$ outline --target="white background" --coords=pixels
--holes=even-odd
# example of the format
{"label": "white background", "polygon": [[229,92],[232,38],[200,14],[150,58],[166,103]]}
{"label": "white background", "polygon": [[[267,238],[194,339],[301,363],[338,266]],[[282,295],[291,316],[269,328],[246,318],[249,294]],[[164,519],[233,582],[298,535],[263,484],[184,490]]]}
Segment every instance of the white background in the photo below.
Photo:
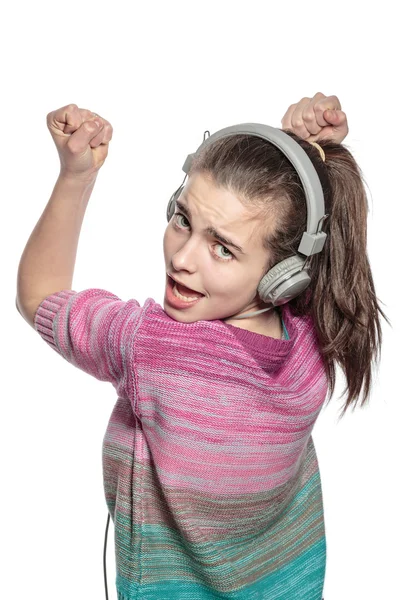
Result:
{"label": "white background", "polygon": [[[162,304],[165,278],[162,244],[167,201],[184,179],[182,165],[188,153],[196,151],[207,128],[211,132],[239,122],[262,122],[276,127],[289,105],[318,92],[339,97],[351,130],[345,142],[358,161],[367,182],[370,206],[368,248],[377,294],[393,326],[383,325],[382,359],[368,406],[337,420],[342,405],[340,380],[333,400],[321,413],[313,433],[320,465],[324,499],[328,554],[324,600],[375,600],[400,598],[398,579],[399,552],[398,451],[399,397],[395,335],[398,330],[398,225],[399,221],[398,80],[399,45],[394,2],[279,3],[275,2],[92,2],[63,2],[16,2],[1,9],[1,156],[2,358],[1,446],[2,488],[1,571],[0,594],[3,598],[55,600],[104,598],[102,558],[107,511],[103,493],[101,444],[116,397],[114,388],[76,369],[51,350],[15,309],[17,268],[23,249],[51,194],[59,169],[58,155],[46,125],[46,113],[72,102],[106,117],[115,127],[108,158],[98,177],[83,223],[72,289],[78,291],[92,287],[107,289],[125,300],[152,297]],[[112,523],[108,540],[108,583],[110,598],[116,600]]]}

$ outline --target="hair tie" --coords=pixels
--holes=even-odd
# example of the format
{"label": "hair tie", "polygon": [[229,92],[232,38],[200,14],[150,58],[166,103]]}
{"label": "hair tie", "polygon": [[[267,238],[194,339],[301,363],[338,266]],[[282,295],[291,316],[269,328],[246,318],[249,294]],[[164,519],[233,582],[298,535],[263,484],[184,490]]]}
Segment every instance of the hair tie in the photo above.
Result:
{"label": "hair tie", "polygon": [[317,148],[319,151],[322,159],[325,163],[326,158],[325,157],[325,153],[321,146],[317,143],[315,142],[308,142]]}

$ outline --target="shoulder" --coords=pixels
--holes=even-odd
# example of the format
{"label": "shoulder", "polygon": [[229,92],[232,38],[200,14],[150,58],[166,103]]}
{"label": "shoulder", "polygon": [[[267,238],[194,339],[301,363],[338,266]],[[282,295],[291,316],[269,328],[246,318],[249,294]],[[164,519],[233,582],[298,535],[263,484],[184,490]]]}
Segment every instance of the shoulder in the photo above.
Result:
{"label": "shoulder", "polygon": [[315,349],[319,351],[319,346],[317,333],[313,319],[311,314],[299,314],[294,310],[290,303],[281,306],[282,318],[290,336],[293,335],[296,337],[296,345],[312,345]]}

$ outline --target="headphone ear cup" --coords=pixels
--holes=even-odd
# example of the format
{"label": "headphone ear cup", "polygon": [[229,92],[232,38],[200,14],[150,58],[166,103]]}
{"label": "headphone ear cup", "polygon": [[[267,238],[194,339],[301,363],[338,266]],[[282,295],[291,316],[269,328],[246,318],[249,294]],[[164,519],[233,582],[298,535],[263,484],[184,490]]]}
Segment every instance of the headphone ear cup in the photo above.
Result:
{"label": "headphone ear cup", "polygon": [[166,214],[168,223],[170,221],[175,211],[175,202],[178,198],[180,195],[184,187],[183,183],[172,195],[169,201]]}
{"label": "headphone ear cup", "polygon": [[307,270],[303,268],[306,259],[296,255],[284,260],[274,266],[261,280],[258,286],[258,292],[261,300],[265,303],[272,303],[273,306],[278,306],[288,302],[302,293],[309,285],[311,280]]}

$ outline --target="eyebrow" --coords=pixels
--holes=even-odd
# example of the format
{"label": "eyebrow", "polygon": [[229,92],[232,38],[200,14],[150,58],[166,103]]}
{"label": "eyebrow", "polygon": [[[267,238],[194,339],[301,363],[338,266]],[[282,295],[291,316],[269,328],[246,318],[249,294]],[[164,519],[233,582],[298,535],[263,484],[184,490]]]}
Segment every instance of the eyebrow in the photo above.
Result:
{"label": "eyebrow", "polygon": [[[204,227],[203,232],[208,234],[214,237],[219,240],[222,244],[230,246],[234,248],[242,254],[245,254],[242,248],[231,240],[227,238],[218,232],[214,227],[209,226],[205,228]],[[175,203],[178,209],[188,216],[191,221],[192,218],[192,214],[189,208],[187,207],[178,200],[176,200]]]}

